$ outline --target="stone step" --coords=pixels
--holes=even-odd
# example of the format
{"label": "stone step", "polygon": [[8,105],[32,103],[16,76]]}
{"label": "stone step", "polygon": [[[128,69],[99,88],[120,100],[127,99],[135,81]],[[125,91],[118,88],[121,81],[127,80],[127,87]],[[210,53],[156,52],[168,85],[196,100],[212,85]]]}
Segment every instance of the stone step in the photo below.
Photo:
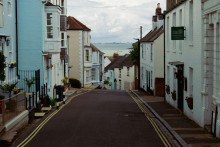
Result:
{"label": "stone step", "polygon": [[42,107],[41,111],[50,111],[51,109],[51,107]]}
{"label": "stone step", "polygon": [[2,136],[3,135],[5,131],[5,127],[4,126],[0,126],[0,136]]}
{"label": "stone step", "polygon": [[42,117],[46,114],[43,112],[37,112],[33,115],[36,117]]}
{"label": "stone step", "polygon": [[17,132],[13,131],[9,131],[7,132],[3,135],[0,137],[1,142],[2,141],[6,141],[9,142],[9,143],[13,141],[14,138],[17,134]]}

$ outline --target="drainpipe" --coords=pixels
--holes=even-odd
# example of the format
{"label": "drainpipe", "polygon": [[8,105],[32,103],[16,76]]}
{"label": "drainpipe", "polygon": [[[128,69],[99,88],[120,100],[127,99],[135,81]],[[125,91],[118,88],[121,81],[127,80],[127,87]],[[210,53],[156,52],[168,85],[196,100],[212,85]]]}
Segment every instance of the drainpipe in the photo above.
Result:
{"label": "drainpipe", "polygon": [[82,83],[84,89],[85,86],[84,85],[84,76],[85,78],[84,71],[84,31],[82,29],[82,54],[83,58],[82,56],[83,64],[83,85]]}
{"label": "drainpipe", "polygon": [[[164,16],[163,20],[164,18],[164,27],[163,25],[164,29],[164,102],[166,102],[166,94],[165,90],[166,78],[166,71],[165,73],[166,68],[165,66],[166,64],[165,56],[166,58],[166,54],[165,50],[166,52],[165,47],[166,43],[165,42],[165,25],[166,27],[165,20],[165,14],[166,16],[165,12],[166,14],[165,10],[163,16]],[[168,33],[169,33],[169,32],[168,31]]]}
{"label": "drainpipe", "polygon": [[17,78],[20,79],[20,77],[18,73],[18,26],[17,19],[18,21],[17,16],[18,18],[17,13],[18,15],[17,6],[17,0],[15,0],[15,10],[16,16],[15,14],[16,19],[16,23],[15,21],[16,27],[16,66],[17,64],[16,70]]}

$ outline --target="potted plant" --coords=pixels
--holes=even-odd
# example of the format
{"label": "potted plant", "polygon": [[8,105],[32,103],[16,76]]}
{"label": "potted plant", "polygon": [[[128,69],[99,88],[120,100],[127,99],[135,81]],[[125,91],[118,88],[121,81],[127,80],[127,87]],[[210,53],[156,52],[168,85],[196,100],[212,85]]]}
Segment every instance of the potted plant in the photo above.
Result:
{"label": "potted plant", "polygon": [[14,67],[16,63],[17,62],[11,62],[11,64],[9,64],[9,68],[14,68]]}
{"label": "potted plant", "polygon": [[167,94],[170,94],[170,86],[168,85],[164,85],[166,86],[166,90],[165,88]]}
{"label": "potted plant", "polygon": [[68,88],[68,84],[67,83],[68,77],[65,76],[62,80],[62,81],[64,85],[64,91]]}
{"label": "potted plant", "polygon": [[28,87],[28,91],[30,94],[30,89],[33,84],[35,84],[35,78],[33,76],[31,79],[25,78],[24,80],[26,84]]}
{"label": "potted plant", "polygon": [[172,98],[175,102],[176,98],[176,90],[173,90],[173,92],[171,92]]}
{"label": "potted plant", "polygon": [[11,97],[11,93],[15,87],[18,82],[11,84],[6,84],[0,85],[0,89],[2,89],[3,93],[8,93],[9,95],[9,99]]}
{"label": "potted plant", "polygon": [[186,100],[188,106],[192,111],[193,107],[193,99],[192,95],[188,96],[187,96],[185,100]]}
{"label": "potted plant", "polygon": [[21,92],[19,91],[23,89],[18,88],[15,88],[11,91],[13,91],[13,94],[17,94]]}

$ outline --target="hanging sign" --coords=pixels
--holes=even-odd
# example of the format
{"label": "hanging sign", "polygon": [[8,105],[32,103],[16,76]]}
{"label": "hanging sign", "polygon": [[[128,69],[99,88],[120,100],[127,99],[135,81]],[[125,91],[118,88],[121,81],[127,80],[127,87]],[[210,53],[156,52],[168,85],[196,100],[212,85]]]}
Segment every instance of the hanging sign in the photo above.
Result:
{"label": "hanging sign", "polygon": [[171,27],[171,40],[184,40],[185,36],[184,35],[184,31],[185,31],[184,27]]}

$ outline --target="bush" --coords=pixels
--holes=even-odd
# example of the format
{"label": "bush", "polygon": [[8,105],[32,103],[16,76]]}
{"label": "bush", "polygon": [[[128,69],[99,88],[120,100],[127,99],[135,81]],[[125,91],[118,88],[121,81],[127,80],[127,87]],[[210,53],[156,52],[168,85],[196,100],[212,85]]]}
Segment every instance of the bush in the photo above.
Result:
{"label": "bush", "polygon": [[109,85],[109,81],[107,80],[105,80],[104,83],[105,85]]}
{"label": "bush", "polygon": [[0,100],[5,98],[5,96],[4,95],[0,95]]}
{"label": "bush", "polygon": [[50,104],[51,106],[55,106],[56,102],[56,100],[54,99],[50,99]]}
{"label": "bush", "polygon": [[81,88],[81,82],[79,80],[70,78],[69,81],[69,82],[71,85],[71,87],[76,88]]}

